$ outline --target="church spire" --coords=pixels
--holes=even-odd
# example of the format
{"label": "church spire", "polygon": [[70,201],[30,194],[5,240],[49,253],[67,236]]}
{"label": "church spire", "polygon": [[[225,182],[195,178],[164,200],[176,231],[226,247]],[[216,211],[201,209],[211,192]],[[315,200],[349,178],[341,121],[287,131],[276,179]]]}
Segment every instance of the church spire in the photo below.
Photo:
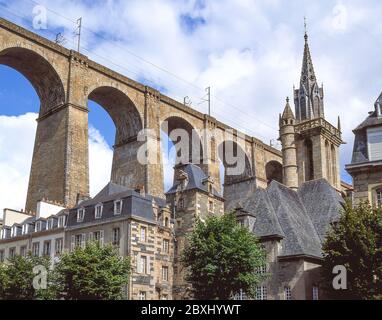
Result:
{"label": "church spire", "polygon": [[304,19],[304,24],[305,28],[304,39],[305,39],[302,65],[300,83],[300,88],[294,91],[295,93],[295,108],[296,117],[298,121],[302,121],[322,117],[324,117],[323,98],[323,88],[318,86],[317,80],[314,69],[312,58],[310,51],[308,40],[308,35],[306,25],[306,19]]}

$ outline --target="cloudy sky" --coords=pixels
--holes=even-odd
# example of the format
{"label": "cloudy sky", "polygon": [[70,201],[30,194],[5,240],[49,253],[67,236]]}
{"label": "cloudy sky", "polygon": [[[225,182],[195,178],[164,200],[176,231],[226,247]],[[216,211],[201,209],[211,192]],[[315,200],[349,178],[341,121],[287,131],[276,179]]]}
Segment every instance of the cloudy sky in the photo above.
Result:
{"label": "cloudy sky", "polygon": [[[326,117],[332,124],[337,124],[337,116],[341,115],[344,140],[348,143],[341,148],[341,168],[350,161],[353,141],[352,129],[365,118],[382,89],[382,18],[382,2],[378,0],[316,0],[174,0],[98,1],[38,0],[0,0],[0,15],[52,40],[60,32],[65,38],[63,45],[69,48],[76,48],[75,28],[77,18],[82,17],[83,23],[81,52],[93,59],[129,77],[149,85],[180,101],[186,96],[190,97],[194,108],[206,113],[207,105],[201,101],[209,85],[212,93],[212,116],[268,143],[278,137],[278,115],[283,109],[286,96],[293,96],[292,87],[299,84],[304,39],[303,17],[307,16],[310,47],[318,80],[324,84]],[[24,77],[8,67],[0,66],[0,207],[22,208],[24,204],[30,166],[39,100],[34,90]],[[91,127],[90,133],[91,189],[92,195],[108,181],[112,152],[114,125],[101,106],[91,103],[89,116]],[[45,5],[47,21],[46,26],[36,23],[35,16],[43,12],[38,4]],[[342,169],[342,178],[349,182],[349,177]]]}

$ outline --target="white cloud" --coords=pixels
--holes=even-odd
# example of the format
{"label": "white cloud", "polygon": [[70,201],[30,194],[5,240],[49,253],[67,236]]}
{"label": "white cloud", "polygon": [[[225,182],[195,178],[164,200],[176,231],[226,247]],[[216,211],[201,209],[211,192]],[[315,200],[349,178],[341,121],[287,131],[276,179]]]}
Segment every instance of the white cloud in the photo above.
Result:
{"label": "white cloud", "polygon": [[22,209],[25,205],[28,181],[33,150],[36,127],[36,122],[37,114],[33,113],[28,113],[24,115],[15,117],[0,116],[0,203],[1,217],[3,208]]}
{"label": "white cloud", "polygon": [[113,151],[107,143],[99,131],[91,125],[89,127],[89,168],[90,190],[90,195],[95,196],[110,180],[111,169],[112,165]]}
{"label": "white cloud", "polygon": [[[28,113],[20,116],[0,116],[0,217],[2,217],[2,208],[22,209],[25,205],[31,163],[33,151],[37,114],[33,113]],[[112,162],[112,151],[98,130],[90,125],[89,133],[90,181],[90,192],[93,197],[103,187],[107,184],[110,179],[111,166]]]}

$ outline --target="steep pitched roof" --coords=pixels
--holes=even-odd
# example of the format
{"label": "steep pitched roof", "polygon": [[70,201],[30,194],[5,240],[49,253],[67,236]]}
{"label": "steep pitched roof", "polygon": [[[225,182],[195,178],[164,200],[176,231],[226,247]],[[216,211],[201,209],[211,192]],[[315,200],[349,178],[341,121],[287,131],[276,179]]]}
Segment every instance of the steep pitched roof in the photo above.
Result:
{"label": "steep pitched roof", "polygon": [[[187,164],[181,169],[186,173],[188,177],[188,181],[182,190],[184,191],[188,190],[197,189],[208,193],[208,187],[205,181],[208,177],[199,166],[192,164]],[[175,181],[173,185],[165,194],[169,194],[176,193],[179,189],[180,185],[180,181]],[[216,196],[221,197],[220,193],[213,187],[212,193]]]}
{"label": "steep pitched roof", "polygon": [[323,242],[331,223],[338,220],[342,208],[345,202],[343,198],[335,191],[325,179],[315,180],[306,182],[298,189],[298,194],[302,201],[310,218],[311,219],[321,241]]}
{"label": "steep pitched roof", "polygon": [[297,192],[275,181],[271,182],[267,189],[258,189],[253,193],[244,198],[226,203],[228,210],[232,210],[239,206],[249,213],[256,215],[256,222],[253,232],[260,237],[273,236],[277,235],[283,237],[283,246],[280,256],[301,255],[301,254],[322,258],[322,242],[329,227],[331,222],[335,221],[338,217],[343,200],[325,179],[305,182]]}

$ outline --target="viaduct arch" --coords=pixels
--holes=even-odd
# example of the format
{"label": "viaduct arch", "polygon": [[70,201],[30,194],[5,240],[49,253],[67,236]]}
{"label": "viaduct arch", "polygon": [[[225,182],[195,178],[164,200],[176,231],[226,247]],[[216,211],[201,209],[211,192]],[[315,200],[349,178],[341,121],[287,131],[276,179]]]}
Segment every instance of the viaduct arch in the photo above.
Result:
{"label": "viaduct arch", "polygon": [[[240,179],[236,179],[232,185],[232,192],[240,192],[239,185],[244,183],[251,188],[266,187],[267,183],[265,164],[271,161],[281,162],[281,153],[258,139],[241,133],[216,119],[192,109],[164,95],[152,88],[141,84],[115,72],[91,60],[79,53],[62,47],[48,40],[5,20],[0,18],[0,63],[12,67],[27,77],[37,91],[41,102],[29,183],[26,210],[35,210],[37,201],[43,198],[49,198],[70,207],[74,205],[79,194],[89,194],[88,145],[88,99],[93,100],[102,106],[110,115],[116,126],[116,133],[111,180],[131,188],[143,187],[147,193],[160,197],[164,197],[163,182],[163,172],[160,148],[160,132],[164,121],[170,119],[171,126],[185,127],[186,122],[196,130],[202,147],[200,165],[205,172],[214,178],[219,189],[219,147],[228,140],[234,141],[245,152],[246,173]],[[151,143],[146,153],[157,161],[142,164],[137,162],[138,148],[149,141]],[[142,139],[141,130],[146,130],[146,134]],[[230,132],[228,139],[226,131]]]}

